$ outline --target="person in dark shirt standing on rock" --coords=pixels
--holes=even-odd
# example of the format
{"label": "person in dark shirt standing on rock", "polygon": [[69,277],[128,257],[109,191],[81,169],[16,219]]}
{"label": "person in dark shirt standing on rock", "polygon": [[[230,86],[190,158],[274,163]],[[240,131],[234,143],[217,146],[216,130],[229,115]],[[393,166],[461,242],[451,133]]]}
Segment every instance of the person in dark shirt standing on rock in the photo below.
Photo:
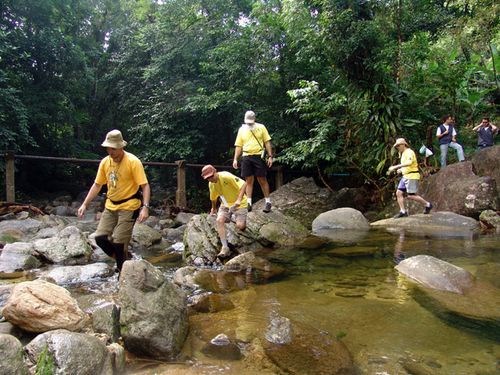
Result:
{"label": "person in dark shirt standing on rock", "polygon": [[[108,156],[101,160],[95,181],[78,211],[78,216],[82,218],[89,203],[97,196],[103,185],[107,185],[108,190],[104,211],[97,227],[95,240],[98,246],[109,256],[115,258],[118,271],[120,272],[128,254],[128,247],[132,234],[133,227],[136,221],[141,222],[147,219],[149,215],[150,187],[141,161],[134,155],[123,150],[127,142],[123,140],[122,133],[118,130],[113,130],[107,133],[105,141],[100,145],[106,148]],[[140,190],[142,190],[142,207],[141,202]]]}
{"label": "person in dark shirt standing on rock", "polygon": [[457,132],[454,126],[454,119],[452,115],[447,115],[443,117],[443,123],[437,129],[436,135],[439,141],[441,156],[440,160],[441,164],[441,167],[445,167],[447,164],[447,158],[448,148],[451,147],[457,151],[457,156],[459,161],[465,161],[464,152],[462,146],[456,142]]}
{"label": "person in dark shirt standing on rock", "polygon": [[479,125],[473,128],[473,131],[476,131],[478,134],[478,148],[481,149],[488,147],[494,146],[494,138],[498,130],[498,128],[489,121],[491,120],[487,117],[484,117]]}

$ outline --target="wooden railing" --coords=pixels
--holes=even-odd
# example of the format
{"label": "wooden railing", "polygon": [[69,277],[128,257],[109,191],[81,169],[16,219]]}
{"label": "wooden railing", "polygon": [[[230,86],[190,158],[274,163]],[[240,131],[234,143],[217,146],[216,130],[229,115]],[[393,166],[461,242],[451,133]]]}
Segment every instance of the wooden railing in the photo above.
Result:
{"label": "wooden railing", "polygon": [[[6,203],[15,202],[15,159],[26,159],[61,162],[66,162],[78,164],[99,164],[100,160],[57,157],[53,157],[29,155],[18,155],[11,151],[6,151],[5,156]],[[201,169],[205,164],[196,164],[188,163],[184,160],[178,160],[173,163],[161,162],[142,162],[145,166],[168,167],[176,167],[177,171],[176,206],[183,208],[187,208],[186,183],[186,168],[197,168]],[[275,173],[275,187],[276,189],[282,186],[284,181],[283,176],[283,166],[279,166],[271,168]],[[233,167],[221,165],[213,165],[218,169],[230,169]]]}

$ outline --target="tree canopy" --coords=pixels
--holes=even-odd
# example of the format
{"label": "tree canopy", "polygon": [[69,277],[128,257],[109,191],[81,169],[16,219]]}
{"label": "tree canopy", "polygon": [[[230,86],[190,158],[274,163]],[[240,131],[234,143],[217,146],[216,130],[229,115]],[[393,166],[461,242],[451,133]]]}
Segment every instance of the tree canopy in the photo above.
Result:
{"label": "tree canopy", "polygon": [[[450,113],[457,117],[459,130],[476,123],[483,114],[497,119],[499,95],[497,46],[500,39],[498,23],[498,2],[491,0],[391,0],[374,2],[350,0],[2,0],[0,28],[0,147],[21,153],[57,156],[86,157],[99,154],[99,146],[106,132],[114,128],[122,130],[140,157],[153,161],[171,161],[183,158],[193,162],[222,163],[231,158],[235,135],[247,109],[255,110],[258,121],[268,126],[280,162],[295,167],[327,174],[351,169],[370,181],[384,180],[381,176],[394,157],[390,146],[396,137],[404,136],[417,146],[425,140],[427,127],[438,125],[443,114]],[[462,138],[467,145],[473,147],[473,135],[469,132],[469,140]]]}

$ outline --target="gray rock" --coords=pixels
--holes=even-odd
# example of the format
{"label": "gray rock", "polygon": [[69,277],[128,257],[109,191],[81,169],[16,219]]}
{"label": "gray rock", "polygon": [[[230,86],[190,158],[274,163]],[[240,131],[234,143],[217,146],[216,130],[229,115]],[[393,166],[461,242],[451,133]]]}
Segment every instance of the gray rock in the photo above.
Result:
{"label": "gray rock", "polygon": [[67,226],[55,237],[36,240],[33,244],[36,251],[41,254],[52,263],[65,264],[81,264],[88,263],[91,256],[92,250],[90,245],[83,233],[75,226]]}
{"label": "gray rock", "polygon": [[125,349],[120,345],[116,343],[113,343],[109,345],[108,344],[107,348],[111,355],[112,359],[113,370],[113,374],[118,374],[116,375],[124,374],[126,369],[125,370],[126,364],[126,358]]}
{"label": "gray rock", "polygon": [[0,333],[0,374],[11,375],[21,375],[28,374],[28,370],[25,366],[23,360],[23,347],[20,341],[15,337],[9,334]]}
{"label": "gray rock", "polygon": [[419,189],[419,194],[429,201],[433,203],[435,211],[450,211],[462,215],[472,217],[477,219],[482,211],[487,210],[497,210],[499,207],[499,194],[495,179],[489,176],[479,176],[474,173],[472,162],[463,162],[450,165],[442,169],[437,173],[426,178],[422,183]]}
{"label": "gray rock", "polygon": [[236,344],[230,340],[228,336],[224,334],[219,334],[208,343],[202,348],[202,352],[208,356],[211,357],[223,360],[238,360],[242,358],[242,355],[240,350]]}
{"label": "gray rock", "polygon": [[62,266],[54,268],[51,270],[42,274],[41,277],[52,279],[58,284],[67,284],[88,282],[95,279],[106,278],[112,276],[114,273],[114,269],[105,263],[92,263],[92,264],[81,266]]}
{"label": "gray rock", "polygon": [[187,333],[188,326],[186,297],[180,288],[173,284],[166,281],[162,273],[148,262],[144,260],[138,261],[125,261],[121,274],[118,299],[121,307],[120,320],[121,331],[126,350],[136,354],[161,359],[171,359],[175,358],[183,346]]}
{"label": "gray rock", "polygon": [[76,333],[60,329],[41,334],[31,341],[25,348],[28,360],[32,366],[36,365],[42,352],[47,349],[47,354],[53,359],[55,370],[55,374],[59,375],[68,374],[91,375],[99,374],[104,375],[113,375],[111,356],[105,345],[100,340],[93,336],[81,333]]}
{"label": "gray rock", "polygon": [[103,333],[109,336],[112,342],[117,342],[120,336],[120,324],[119,320],[120,312],[119,307],[113,303],[108,302],[95,307],[91,309],[92,322],[92,326],[95,332]]}
{"label": "gray rock", "polygon": [[497,167],[500,163],[500,145],[495,145],[495,146],[486,148],[475,153],[471,159],[472,165],[473,163],[475,173],[479,176],[488,176],[492,178],[496,181],[497,193],[500,194],[500,175],[500,168]]}
{"label": "gray rock", "polygon": [[132,241],[135,245],[141,248],[146,248],[150,247],[154,244],[161,242],[162,236],[160,231],[152,228],[147,225],[139,223],[136,223],[133,228]]}
{"label": "gray rock", "polygon": [[433,236],[440,237],[458,237],[469,236],[473,233],[479,230],[479,222],[472,218],[451,212],[432,212],[430,215],[418,214],[396,219],[391,218],[377,221],[371,224],[372,227],[384,227],[390,230],[396,228],[404,228],[407,233]]}
{"label": "gray rock", "polygon": [[474,279],[473,275],[469,272],[459,267],[428,255],[418,255],[406,259],[399,263],[395,268],[401,273],[412,280],[426,287],[438,290],[451,292],[460,294],[464,294],[467,289],[472,287]]}
{"label": "gray rock", "polygon": [[343,207],[324,212],[317,216],[312,223],[312,231],[314,233],[320,230],[331,229],[366,230],[370,228],[370,224],[360,211],[347,207]]}
{"label": "gray rock", "polygon": [[8,236],[9,238],[13,238],[17,241],[26,241],[32,238],[35,233],[43,227],[46,227],[41,221],[29,218],[22,220],[8,220],[0,221],[0,238]]}
{"label": "gray rock", "polygon": [[175,218],[175,222],[179,224],[177,225],[182,225],[187,224],[190,220],[195,214],[191,213],[181,212],[179,212]]}
{"label": "gray rock", "polygon": [[265,335],[266,340],[274,344],[289,344],[292,340],[292,329],[290,320],[288,318],[276,315],[271,317],[270,322],[267,328]]}
{"label": "gray rock", "polygon": [[33,244],[24,242],[16,242],[14,243],[5,245],[0,256],[0,272],[13,272],[32,269],[40,267],[41,263],[35,256],[38,255],[34,249]]}

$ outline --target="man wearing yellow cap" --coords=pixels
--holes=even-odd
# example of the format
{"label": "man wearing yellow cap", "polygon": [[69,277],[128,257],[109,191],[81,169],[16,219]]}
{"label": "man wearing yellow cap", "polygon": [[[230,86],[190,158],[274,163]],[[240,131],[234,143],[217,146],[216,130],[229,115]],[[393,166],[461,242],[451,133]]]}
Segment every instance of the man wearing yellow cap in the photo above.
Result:
{"label": "man wearing yellow cap", "polygon": [[[107,184],[107,191],[105,208],[98,225],[95,239],[98,246],[109,256],[115,258],[119,273],[128,255],[128,245],[130,241],[135,221],[142,222],[147,219],[149,215],[150,187],[141,161],[134,155],[123,150],[127,142],[123,140],[122,133],[118,130],[113,130],[107,133],[105,141],[100,145],[106,148],[108,156],[101,160],[95,181],[78,211],[78,217],[83,216],[89,203],[96,197],[103,185]],[[142,202],[140,192],[142,190]]]}
{"label": "man wearing yellow cap", "polygon": [[424,214],[429,214],[432,208],[432,204],[417,194],[418,186],[418,182],[420,178],[420,174],[418,168],[418,164],[416,156],[413,150],[408,145],[408,144],[404,138],[398,138],[393,146],[399,152],[401,159],[399,164],[388,168],[389,172],[395,170],[402,175],[402,177],[397,188],[396,195],[400,211],[394,218],[408,217],[408,214],[405,208],[404,195],[406,192],[408,199],[418,202],[424,205]]}
{"label": "man wearing yellow cap", "polygon": [[[223,171],[219,172],[211,165],[205,165],[202,169],[201,175],[205,180],[209,181],[209,186],[211,205],[210,215],[214,215],[217,213],[216,226],[222,245],[222,247],[218,255],[220,257],[226,257],[230,255],[230,250],[226,235],[225,223],[230,222],[233,214],[235,218],[237,228],[242,231],[246,229],[247,205],[247,199],[245,195],[245,190],[247,185],[245,181],[229,172]],[[217,203],[218,199],[222,200],[220,206],[217,212]]]}

